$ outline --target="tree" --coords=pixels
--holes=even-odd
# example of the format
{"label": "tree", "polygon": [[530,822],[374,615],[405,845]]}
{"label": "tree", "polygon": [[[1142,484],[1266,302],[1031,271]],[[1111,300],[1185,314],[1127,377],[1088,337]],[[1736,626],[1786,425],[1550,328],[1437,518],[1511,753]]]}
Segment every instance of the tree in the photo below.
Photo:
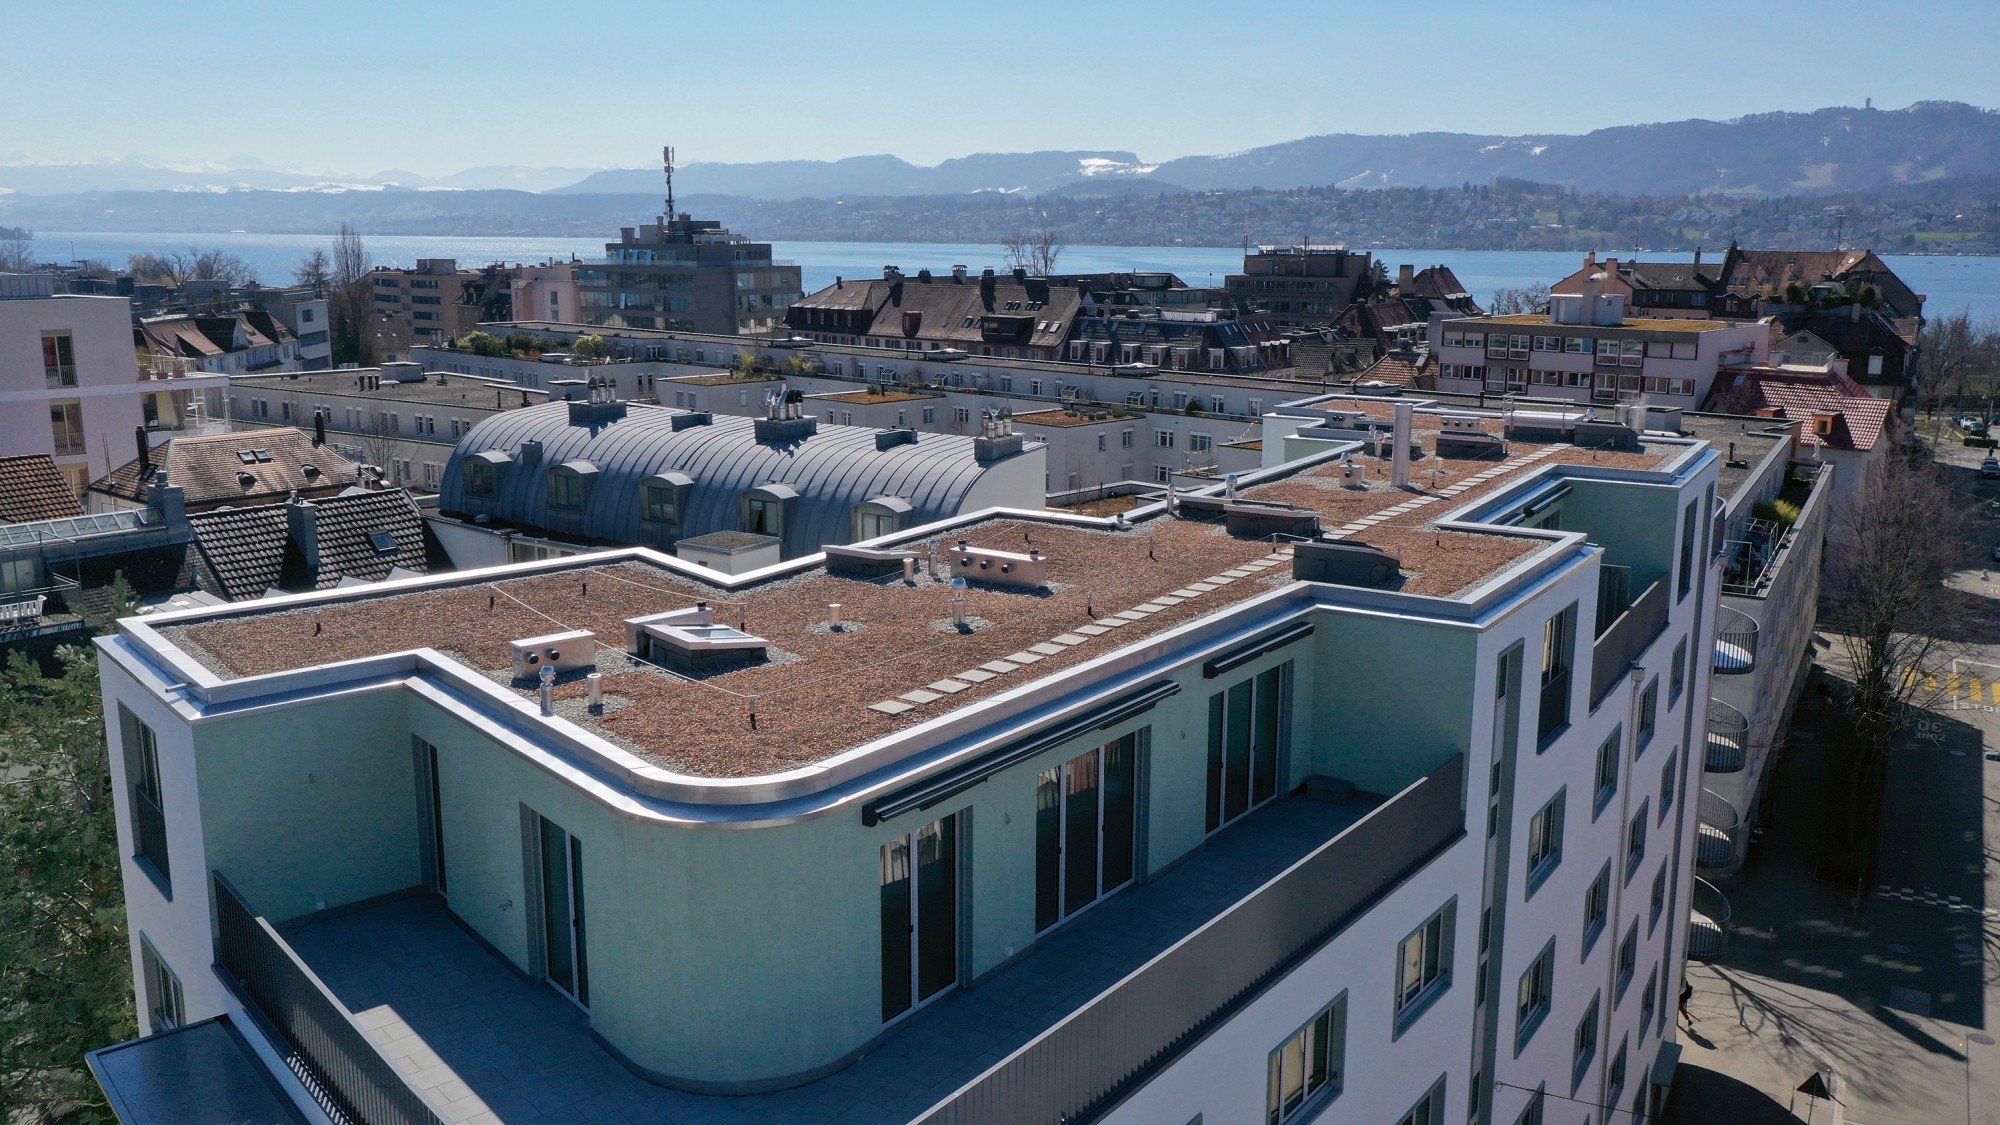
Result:
{"label": "tree", "polygon": [[475,330],[458,339],[458,347],[475,355],[489,357],[500,357],[508,354],[505,343],[498,337],[486,332]]}
{"label": "tree", "polygon": [[1823,593],[1823,624],[1836,629],[1854,684],[1844,713],[1852,735],[1843,854],[1828,873],[1845,881],[1868,882],[1886,765],[1895,740],[1911,717],[1911,709],[1933,701],[1955,648],[1947,639],[1954,602],[1943,580],[1959,563],[1967,521],[1963,504],[1932,464],[1895,461],[1873,465],[1830,529]]}
{"label": "tree", "polygon": [[1048,276],[1054,273],[1056,262],[1067,247],[1054,230],[1046,229],[1036,232],[1018,232],[1002,239],[1002,249],[1010,269],[1021,269],[1035,276]]}
{"label": "tree", "polygon": [[364,282],[373,265],[361,238],[351,223],[342,222],[332,245],[330,297],[334,315],[334,361],[360,363],[371,361],[375,353],[369,335],[363,328],[372,300]]}
{"label": "tree", "polygon": [[585,360],[598,360],[606,357],[609,351],[609,346],[603,337],[594,334],[580,336],[572,342],[569,351],[573,357]]}
{"label": "tree", "polygon": [[25,228],[0,228],[0,272],[25,272],[35,268],[36,262],[32,250],[33,233]]}
{"label": "tree", "polygon": [[333,287],[332,265],[331,260],[323,249],[316,248],[293,268],[293,277],[295,284],[311,288],[316,297],[325,298]]}
{"label": "tree", "polygon": [[1491,315],[1545,315],[1549,312],[1551,303],[1551,287],[1545,283],[1537,283],[1524,287],[1501,288],[1494,292],[1488,310]]}
{"label": "tree", "polygon": [[205,251],[190,251],[191,259],[188,266],[189,275],[195,280],[222,280],[232,288],[240,288],[257,283],[257,277],[253,268],[242,258],[219,249],[210,249]]}
{"label": "tree", "polygon": [[136,1034],[112,785],[94,652],[85,646],[58,648],[59,675],[46,676],[20,653],[12,655],[0,677],[0,870],[7,874],[0,882],[0,1110],[12,1111],[9,1119],[115,1121],[83,1062],[85,1052],[127,1039]]}

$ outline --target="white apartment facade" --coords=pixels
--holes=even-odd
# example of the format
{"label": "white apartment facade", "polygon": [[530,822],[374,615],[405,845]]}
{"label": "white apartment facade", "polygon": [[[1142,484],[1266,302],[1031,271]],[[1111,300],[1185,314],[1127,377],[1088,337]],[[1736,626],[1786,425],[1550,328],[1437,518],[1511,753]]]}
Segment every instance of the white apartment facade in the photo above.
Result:
{"label": "white apartment facade", "polygon": [[1695,409],[1705,401],[1718,372],[1763,363],[1769,351],[1769,324],[1699,319],[1644,319],[1628,316],[1622,293],[1600,293],[1587,281],[1581,292],[1552,294],[1550,313],[1453,318],[1434,316],[1428,327],[1429,348],[1437,364],[1437,390],[1455,394],[1519,395],[1603,405],[1642,402],[1656,406]]}
{"label": "white apartment facade", "polygon": [[[453,1094],[504,1118],[521,1091],[445,1062],[402,1078],[389,1045],[469,1033],[417,996],[350,1013],[341,965],[311,951],[384,919],[451,919],[413,950],[505,985],[482,995],[490,1022],[556,995],[581,1022],[546,1022],[518,1046],[621,1064],[585,1085],[699,1114],[710,1099],[762,1093],[756,1114],[783,1121],[1559,1120],[1577,1102],[1655,1120],[1676,1059],[1717,575],[1717,456],[1705,443],[1629,435],[1617,457],[1594,456],[1596,431],[1534,439],[1414,511],[1383,489],[1369,534],[1400,554],[1335,537],[1273,548],[1270,520],[1338,485],[1341,458],[1357,445],[1115,518],[979,513],[730,578],[639,549],[125,621],[99,644],[144,1033],[223,1016],[254,1059],[302,1106],[285,1013],[309,1012],[342,1065],[307,1069],[369,1104],[413,1107],[397,1120],[455,1120]],[[766,642],[767,662],[666,677],[646,670],[664,651]],[[564,665],[542,699],[501,654],[516,649]],[[300,956],[320,978],[277,978],[271,966]]]}
{"label": "white apartment facade", "polygon": [[49,454],[82,496],[86,485],[135,457],[137,430],[144,429],[154,444],[176,433],[203,432],[224,424],[221,395],[229,379],[170,364],[143,364],[134,344],[129,298],[55,295],[49,275],[0,275],[0,454]]}

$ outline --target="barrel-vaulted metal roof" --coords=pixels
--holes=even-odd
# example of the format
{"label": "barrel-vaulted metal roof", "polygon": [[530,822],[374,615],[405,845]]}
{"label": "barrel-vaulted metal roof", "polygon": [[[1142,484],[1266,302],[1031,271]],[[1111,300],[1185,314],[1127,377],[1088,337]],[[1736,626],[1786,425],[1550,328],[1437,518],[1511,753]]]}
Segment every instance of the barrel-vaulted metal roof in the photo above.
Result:
{"label": "barrel-vaulted metal roof", "polygon": [[[764,484],[786,484],[799,495],[787,504],[783,527],[784,553],[788,558],[852,540],[854,507],[872,499],[895,496],[911,505],[905,527],[956,515],[989,465],[978,462],[972,437],[924,433],[917,440],[878,448],[878,429],[823,425],[811,436],[784,442],[759,442],[753,418],[716,415],[706,424],[690,424],[689,411],[631,404],[621,419],[572,423],[571,403],[555,402],[493,415],[472,428],[453,450],[440,486],[439,508],[604,541],[657,545],[657,529],[642,529],[641,483],[662,472],[684,472],[694,483],[682,496],[675,539],[740,528],[743,493]],[[577,462],[593,465],[581,513],[550,508],[548,474]],[[468,492],[466,464],[476,459],[494,465],[492,494],[479,495]]]}

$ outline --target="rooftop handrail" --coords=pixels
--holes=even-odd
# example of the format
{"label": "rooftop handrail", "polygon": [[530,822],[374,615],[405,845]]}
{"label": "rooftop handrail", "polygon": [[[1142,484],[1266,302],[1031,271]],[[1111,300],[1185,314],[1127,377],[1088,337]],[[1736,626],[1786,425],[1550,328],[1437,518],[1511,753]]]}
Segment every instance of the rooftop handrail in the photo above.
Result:
{"label": "rooftop handrail", "polygon": [[1633,662],[1665,628],[1669,609],[1667,579],[1657,579],[1618,617],[1596,638],[1592,651],[1590,706],[1595,709],[1615,684],[1624,677]]}

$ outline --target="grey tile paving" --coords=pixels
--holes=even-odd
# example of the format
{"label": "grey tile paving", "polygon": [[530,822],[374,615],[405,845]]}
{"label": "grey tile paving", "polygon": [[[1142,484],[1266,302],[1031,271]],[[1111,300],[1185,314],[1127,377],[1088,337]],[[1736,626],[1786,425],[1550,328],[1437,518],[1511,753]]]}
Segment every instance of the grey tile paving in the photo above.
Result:
{"label": "grey tile paving", "polygon": [[403,1055],[455,1125],[533,1125],[596,1121],[717,1123],[782,1122],[876,1125],[910,1120],[1349,825],[1373,805],[1367,801],[1331,806],[1300,798],[1285,800],[1252,814],[1157,881],[1121,891],[1040,941],[1007,969],[916,1012],[870,1055],[816,1083],[770,1094],[734,1098],[690,1095],[651,1084],[627,1071],[590,1038],[586,1015],[552,990],[526,980],[460,930],[437,899],[413,897],[284,928],[294,948],[392,1056]]}

